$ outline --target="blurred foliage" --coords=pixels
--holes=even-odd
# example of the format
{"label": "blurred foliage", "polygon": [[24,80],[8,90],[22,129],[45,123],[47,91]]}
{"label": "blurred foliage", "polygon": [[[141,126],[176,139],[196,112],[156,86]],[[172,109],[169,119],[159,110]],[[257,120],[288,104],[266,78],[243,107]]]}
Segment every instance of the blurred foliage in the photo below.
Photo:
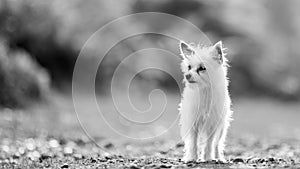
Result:
{"label": "blurred foliage", "polygon": [[2,43],[0,46],[0,96],[0,106],[14,108],[19,108],[27,106],[34,101],[34,102],[44,100],[46,99],[46,95],[49,91],[49,77],[48,73],[35,62],[26,52],[18,50],[8,51],[6,47]]}
{"label": "blurred foliage", "polygon": [[[300,1],[294,0],[256,0],[252,1],[240,0],[217,1],[199,0],[186,1],[182,0],[148,1],[144,0],[136,1],[99,1],[93,0],[88,2],[79,0],[67,1],[55,0],[51,1],[23,0],[18,1],[2,0],[0,4],[0,36],[7,41],[11,50],[22,49],[26,51],[48,70],[55,86],[60,87],[66,83],[69,89],[74,64],[81,48],[90,35],[102,26],[112,20],[125,15],[137,12],[153,11],[169,13],[185,18],[200,28],[214,42],[220,40],[224,41],[225,46],[229,48],[229,57],[231,68],[229,73],[231,81],[230,89],[233,96],[248,95],[265,95],[288,100],[300,98],[300,61],[300,51],[297,45],[300,41],[300,22],[298,18],[300,14],[298,8]],[[160,37],[139,36],[117,45],[111,53],[112,57],[107,57],[101,65],[102,71],[98,72],[100,86],[100,90],[106,90],[115,67],[129,54],[141,48],[150,46],[166,48],[171,48],[176,51],[177,46],[172,42]],[[163,86],[168,89],[177,88],[176,84],[162,72],[148,75],[142,73],[139,79],[153,82],[156,85]],[[156,64],[164,64],[170,70],[181,76],[180,70],[174,69],[179,61],[172,60],[160,60]],[[107,41],[117,38],[123,32],[128,30],[116,28],[107,33]],[[128,71],[133,70],[139,65],[135,63],[148,63],[146,59],[128,65]],[[135,29],[141,25],[134,22],[129,23],[131,28]],[[183,29],[171,24],[165,31],[172,29]],[[87,58],[87,63],[93,62],[96,58]],[[105,40],[95,44],[104,44]]]}

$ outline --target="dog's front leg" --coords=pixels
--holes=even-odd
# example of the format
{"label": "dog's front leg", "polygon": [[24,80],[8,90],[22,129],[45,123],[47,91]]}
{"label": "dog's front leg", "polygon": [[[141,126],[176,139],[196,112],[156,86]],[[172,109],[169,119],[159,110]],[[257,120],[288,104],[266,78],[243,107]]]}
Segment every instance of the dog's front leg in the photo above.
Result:
{"label": "dog's front leg", "polygon": [[205,140],[206,144],[205,145],[203,154],[204,160],[204,161],[208,161],[215,160],[215,148],[216,148],[214,144],[215,132],[214,132],[210,130],[210,132],[207,132]]}
{"label": "dog's front leg", "polygon": [[196,161],[197,159],[197,135],[196,131],[192,128],[187,134],[185,138],[184,139],[185,146],[184,147],[185,154],[184,155],[183,161],[187,162],[190,161]]}

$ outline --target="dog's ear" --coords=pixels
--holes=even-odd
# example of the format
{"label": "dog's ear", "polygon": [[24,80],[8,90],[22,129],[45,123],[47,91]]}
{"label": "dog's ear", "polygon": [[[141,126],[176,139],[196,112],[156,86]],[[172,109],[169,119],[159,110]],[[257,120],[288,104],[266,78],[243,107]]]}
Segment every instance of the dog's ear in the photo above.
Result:
{"label": "dog's ear", "polygon": [[179,48],[180,46],[180,52],[183,58],[189,59],[191,56],[195,54],[195,52],[193,48],[188,44],[183,41],[180,41]]}
{"label": "dog's ear", "polygon": [[213,56],[216,61],[218,61],[218,63],[222,64],[224,61],[224,53],[223,51],[227,49],[223,48],[222,43],[222,41],[220,41],[216,43],[213,47],[214,52],[215,54]]}

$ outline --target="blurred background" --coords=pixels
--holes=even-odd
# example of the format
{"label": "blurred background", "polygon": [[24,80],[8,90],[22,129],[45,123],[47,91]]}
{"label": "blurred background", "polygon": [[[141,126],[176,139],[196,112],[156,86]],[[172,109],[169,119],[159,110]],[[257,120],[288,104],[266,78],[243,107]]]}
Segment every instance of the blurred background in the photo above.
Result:
{"label": "blurred background", "polygon": [[[253,135],[264,137],[274,137],[300,139],[300,52],[299,48],[300,40],[300,13],[299,9],[300,1],[294,0],[257,0],[253,1],[239,0],[193,0],[189,1],[179,0],[152,1],[140,0],[105,1],[101,0],[82,1],[78,0],[67,1],[55,0],[50,1],[28,0],[0,0],[0,78],[1,134],[11,130],[17,136],[25,131],[35,132],[40,131],[63,134],[77,132],[82,132],[76,116],[72,101],[72,76],[75,63],[81,49],[90,36],[101,27],[113,20],[125,15],[140,12],[163,12],[181,17],[191,22],[204,32],[213,43],[222,40],[225,47],[229,48],[228,57],[231,66],[229,70],[230,84],[230,92],[233,100],[234,120],[230,132],[230,136]],[[138,74],[134,79],[130,91],[133,104],[138,108],[144,110],[149,107],[148,96],[152,89],[160,88],[167,96],[168,103],[165,112],[166,116],[148,128],[141,128],[130,124],[118,116],[111,100],[110,91],[111,80],[114,72],[122,60],[132,53],[142,48],[153,47],[166,49],[178,55],[179,53],[177,42],[170,38],[153,34],[148,34],[128,38],[112,48],[100,65],[96,80],[96,90],[98,101],[103,102],[100,106],[106,120],[117,130],[123,134],[134,137],[140,134],[151,137],[161,131],[168,130],[167,137],[179,137],[177,123],[171,131],[167,128],[175,121],[178,114],[177,106],[180,101],[180,88],[171,76],[162,71],[150,70]],[[139,67],[147,64],[164,66],[164,69],[179,78],[183,78],[179,67],[180,57],[171,57],[151,58],[155,53],[148,53],[147,57],[136,57],[135,61],[127,63],[123,68],[123,77]],[[96,137],[119,135],[109,130],[102,118],[95,118],[95,110],[90,109],[89,102],[84,102],[86,96],[83,88],[82,101],[85,105],[86,114],[77,115],[90,135]],[[122,31],[126,32],[126,29],[118,28],[107,32],[107,38],[99,40],[95,45],[102,44],[96,47],[101,50],[101,46],[112,39],[117,38]],[[154,95],[154,108],[146,113],[153,113],[161,111],[158,107],[164,97]],[[127,98],[126,92],[122,92],[123,87],[121,78],[117,86],[120,90],[117,99]],[[147,25],[147,21],[143,24],[133,22],[126,23],[133,29]],[[184,29],[174,23],[168,27],[163,28],[165,32],[176,29]],[[96,59],[92,57],[86,57],[86,63],[91,63]],[[127,110],[125,102],[122,107]],[[122,99],[117,102],[122,103]]]}

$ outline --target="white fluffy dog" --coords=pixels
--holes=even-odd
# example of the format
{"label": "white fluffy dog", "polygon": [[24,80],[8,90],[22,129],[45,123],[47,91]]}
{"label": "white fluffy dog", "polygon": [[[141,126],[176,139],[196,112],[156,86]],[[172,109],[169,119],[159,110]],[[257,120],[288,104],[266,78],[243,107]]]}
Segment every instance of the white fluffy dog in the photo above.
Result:
{"label": "white fluffy dog", "polygon": [[184,149],[185,153],[183,158],[184,162],[197,160],[204,161],[216,160],[225,161],[223,153],[225,144],[224,144],[231,118],[232,113],[230,108],[231,102],[228,91],[227,66],[227,60],[224,55],[224,49],[221,41],[212,46],[197,46],[180,41],[180,51],[183,58],[181,65],[181,68],[184,75],[184,81],[185,87],[182,96],[182,100],[179,107],[180,115],[181,135],[185,145]]}

